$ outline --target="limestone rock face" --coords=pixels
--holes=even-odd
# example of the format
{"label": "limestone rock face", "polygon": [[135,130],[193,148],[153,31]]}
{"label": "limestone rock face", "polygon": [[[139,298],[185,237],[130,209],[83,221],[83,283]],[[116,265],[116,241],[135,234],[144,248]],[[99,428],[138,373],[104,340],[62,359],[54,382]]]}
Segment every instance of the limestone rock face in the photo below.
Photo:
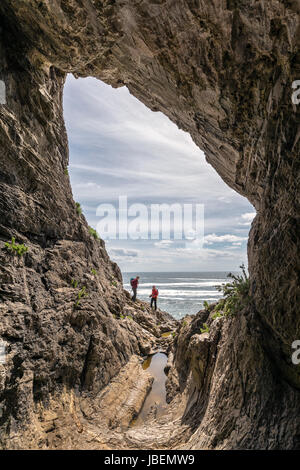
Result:
{"label": "limestone rock face", "polygon": [[[8,362],[1,372],[1,426],[7,447],[11,446],[10,436],[17,436],[19,427],[27,422],[35,404],[64,388],[101,390],[130,358],[132,354],[145,354],[154,347],[161,322],[154,316],[150,326],[146,316],[143,322],[117,319],[130,302],[122,289],[119,269],[108,257],[103,243],[95,241],[90,235],[84,217],[77,213],[67,175],[68,147],[62,111],[62,93],[66,73],[96,77],[115,87],[123,86],[154,111],[162,111],[181,128],[188,131],[224,180],[253,203],[258,213],[251,230],[248,248],[252,300],[249,311],[236,320],[231,330],[221,328],[219,342],[229,375],[222,374],[221,366],[213,371],[210,338],[193,338],[185,360],[180,351],[180,333],[170,380],[170,396],[190,382],[185,376],[191,369],[195,387],[206,391],[197,401],[198,409],[209,403],[204,416],[196,413],[200,431],[191,438],[192,447],[294,447],[298,445],[300,432],[292,418],[299,410],[300,370],[291,361],[291,344],[299,335],[299,228],[299,165],[300,107],[291,102],[292,82],[300,78],[299,59],[299,1],[187,0],[143,1],[56,0],[52,2],[33,0],[1,0],[0,78],[5,84],[6,104],[0,105],[0,258],[1,337],[9,344]],[[30,248],[21,259],[8,253],[4,244],[13,237]],[[86,287],[87,295],[75,306],[78,289],[71,285],[73,278]],[[223,422],[225,413],[230,421],[218,436],[210,428]],[[226,406],[211,400],[215,386]],[[261,334],[253,339],[251,332],[257,325]],[[237,396],[234,392],[238,381],[241,387]],[[135,305],[138,317],[144,311]],[[259,408],[261,403],[268,403],[269,408]],[[241,438],[242,429],[246,429],[247,437]],[[248,383],[251,399],[246,393]]]}
{"label": "limestone rock face", "polygon": [[[264,326],[256,315],[247,310],[233,318],[214,318],[206,312],[200,312],[190,320],[187,325],[180,327],[174,348],[175,352],[174,359],[168,374],[167,388],[171,402],[178,393],[187,394],[186,401],[187,405],[181,423],[195,431],[183,447],[190,449],[204,449],[208,448],[219,449],[294,449],[299,448],[299,423],[296,417],[299,411],[300,403],[299,391],[282,380],[274,362],[265,352],[264,337]],[[209,327],[209,332],[201,334],[200,329],[205,321]]]}

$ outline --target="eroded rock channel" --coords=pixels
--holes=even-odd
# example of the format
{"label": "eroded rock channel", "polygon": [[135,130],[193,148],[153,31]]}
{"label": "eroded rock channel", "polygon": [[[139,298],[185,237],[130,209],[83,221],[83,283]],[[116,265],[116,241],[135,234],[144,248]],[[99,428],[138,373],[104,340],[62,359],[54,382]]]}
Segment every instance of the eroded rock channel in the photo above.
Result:
{"label": "eroded rock channel", "polygon": [[166,379],[166,375],[164,370],[167,363],[167,355],[160,352],[150,356],[149,356],[143,361],[142,366],[143,370],[147,370],[154,378],[151,389],[145,400],[141,409],[137,417],[131,422],[131,427],[146,423],[150,419],[160,417],[167,411],[166,394],[166,389],[165,385]]}

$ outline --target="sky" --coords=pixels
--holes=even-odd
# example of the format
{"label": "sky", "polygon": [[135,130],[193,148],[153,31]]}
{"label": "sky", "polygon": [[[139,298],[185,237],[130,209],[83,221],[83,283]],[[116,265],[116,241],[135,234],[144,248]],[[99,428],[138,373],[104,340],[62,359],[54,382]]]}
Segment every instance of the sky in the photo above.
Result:
{"label": "sky", "polygon": [[[168,272],[237,271],[242,262],[247,265],[247,244],[248,234],[255,210],[249,202],[225,184],[213,168],[206,162],[204,154],[194,143],[189,135],[181,130],[160,112],[153,112],[131,95],[126,87],[115,89],[94,78],[76,79],[69,74],[64,91],[64,115],[69,139],[70,159],[69,171],[74,199],[81,204],[82,210],[90,226],[96,229],[105,241],[107,250],[111,258],[117,262],[123,272],[164,271]],[[158,208],[162,205],[175,210],[176,216],[158,218]],[[188,219],[188,208],[198,214],[198,218]]]}

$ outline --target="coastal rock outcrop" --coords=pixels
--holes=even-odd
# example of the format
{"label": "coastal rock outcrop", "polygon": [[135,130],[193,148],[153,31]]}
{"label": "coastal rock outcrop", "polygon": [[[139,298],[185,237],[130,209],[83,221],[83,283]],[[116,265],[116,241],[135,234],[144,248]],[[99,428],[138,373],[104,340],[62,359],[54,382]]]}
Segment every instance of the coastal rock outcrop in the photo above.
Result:
{"label": "coastal rock outcrop", "polygon": [[[109,259],[103,242],[93,238],[84,218],[76,209],[67,172],[68,146],[62,111],[62,95],[66,73],[72,73],[77,77],[93,76],[115,87],[124,86],[153,111],[161,111],[191,136],[226,183],[250,200],[258,211],[250,233],[248,250],[251,285],[251,304],[238,317],[223,324],[220,319],[212,327],[209,335],[203,336],[193,330],[199,318],[193,319],[178,335],[173,349],[174,361],[169,366],[168,392],[172,407],[180,393],[187,397],[186,412],[172,429],[165,424],[169,441],[156,440],[157,445],[217,448],[298,448],[300,432],[296,419],[300,408],[300,369],[291,360],[291,343],[299,337],[299,256],[300,250],[299,187],[300,106],[292,102],[292,83],[300,79],[299,58],[299,2],[295,0],[250,1],[220,0],[163,0],[153,1],[69,0],[48,2],[37,0],[2,0],[0,7],[0,78],[5,90],[0,106],[0,259],[0,335],[7,345],[7,362],[0,365],[0,413],[1,445],[7,448],[52,446],[36,424],[41,404],[49,410],[48,426],[52,427],[51,401],[69,403],[67,416],[74,416],[75,394],[100,393],[133,357],[147,354],[156,347],[161,321],[144,313],[140,305],[133,306],[122,288],[120,270]],[[29,248],[23,256],[11,253],[4,245],[13,239]],[[80,422],[74,417],[73,422],[82,440],[69,446],[85,446]],[[121,317],[128,307],[133,312],[132,319]],[[176,323],[165,314],[163,320],[176,329]],[[69,419],[64,427],[74,433]],[[68,446],[65,433],[60,447]],[[133,447],[132,434],[126,442]]]}

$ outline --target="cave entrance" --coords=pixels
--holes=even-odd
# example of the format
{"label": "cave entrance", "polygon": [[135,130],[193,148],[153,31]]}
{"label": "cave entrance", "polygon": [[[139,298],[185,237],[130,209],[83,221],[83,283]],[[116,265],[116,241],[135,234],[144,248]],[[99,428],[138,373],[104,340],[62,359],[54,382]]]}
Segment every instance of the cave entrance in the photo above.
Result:
{"label": "cave entrance", "polygon": [[[181,130],[161,112],[153,112],[131,95],[126,87],[115,89],[94,78],[76,79],[69,74],[64,91],[64,115],[69,138],[70,156],[69,172],[75,201],[79,202],[90,226],[98,230],[101,237],[106,239],[106,248],[111,258],[118,263],[123,273],[125,288],[130,289],[130,278],[138,273],[141,278],[139,298],[148,301],[152,285],[159,285],[159,306],[179,318],[188,313],[196,313],[203,305],[204,300],[213,302],[219,299],[215,286],[223,282],[228,271],[237,271],[242,262],[247,263],[246,247],[250,225],[255,213],[249,201],[227,186],[216,172],[206,161],[203,153],[194,143],[189,135]],[[177,239],[174,235],[177,221],[175,214],[171,222],[170,239],[163,238],[164,222],[160,221],[156,238],[140,229],[140,236],[132,237],[116,224],[115,239],[108,230],[104,235],[99,229],[99,207],[114,206],[116,216],[120,215],[120,198],[126,198],[128,223],[131,223],[134,210],[140,211],[138,224],[142,226],[146,216],[143,210],[147,211],[150,205],[175,205],[179,207],[204,205],[204,237],[202,246],[194,236]]]}

